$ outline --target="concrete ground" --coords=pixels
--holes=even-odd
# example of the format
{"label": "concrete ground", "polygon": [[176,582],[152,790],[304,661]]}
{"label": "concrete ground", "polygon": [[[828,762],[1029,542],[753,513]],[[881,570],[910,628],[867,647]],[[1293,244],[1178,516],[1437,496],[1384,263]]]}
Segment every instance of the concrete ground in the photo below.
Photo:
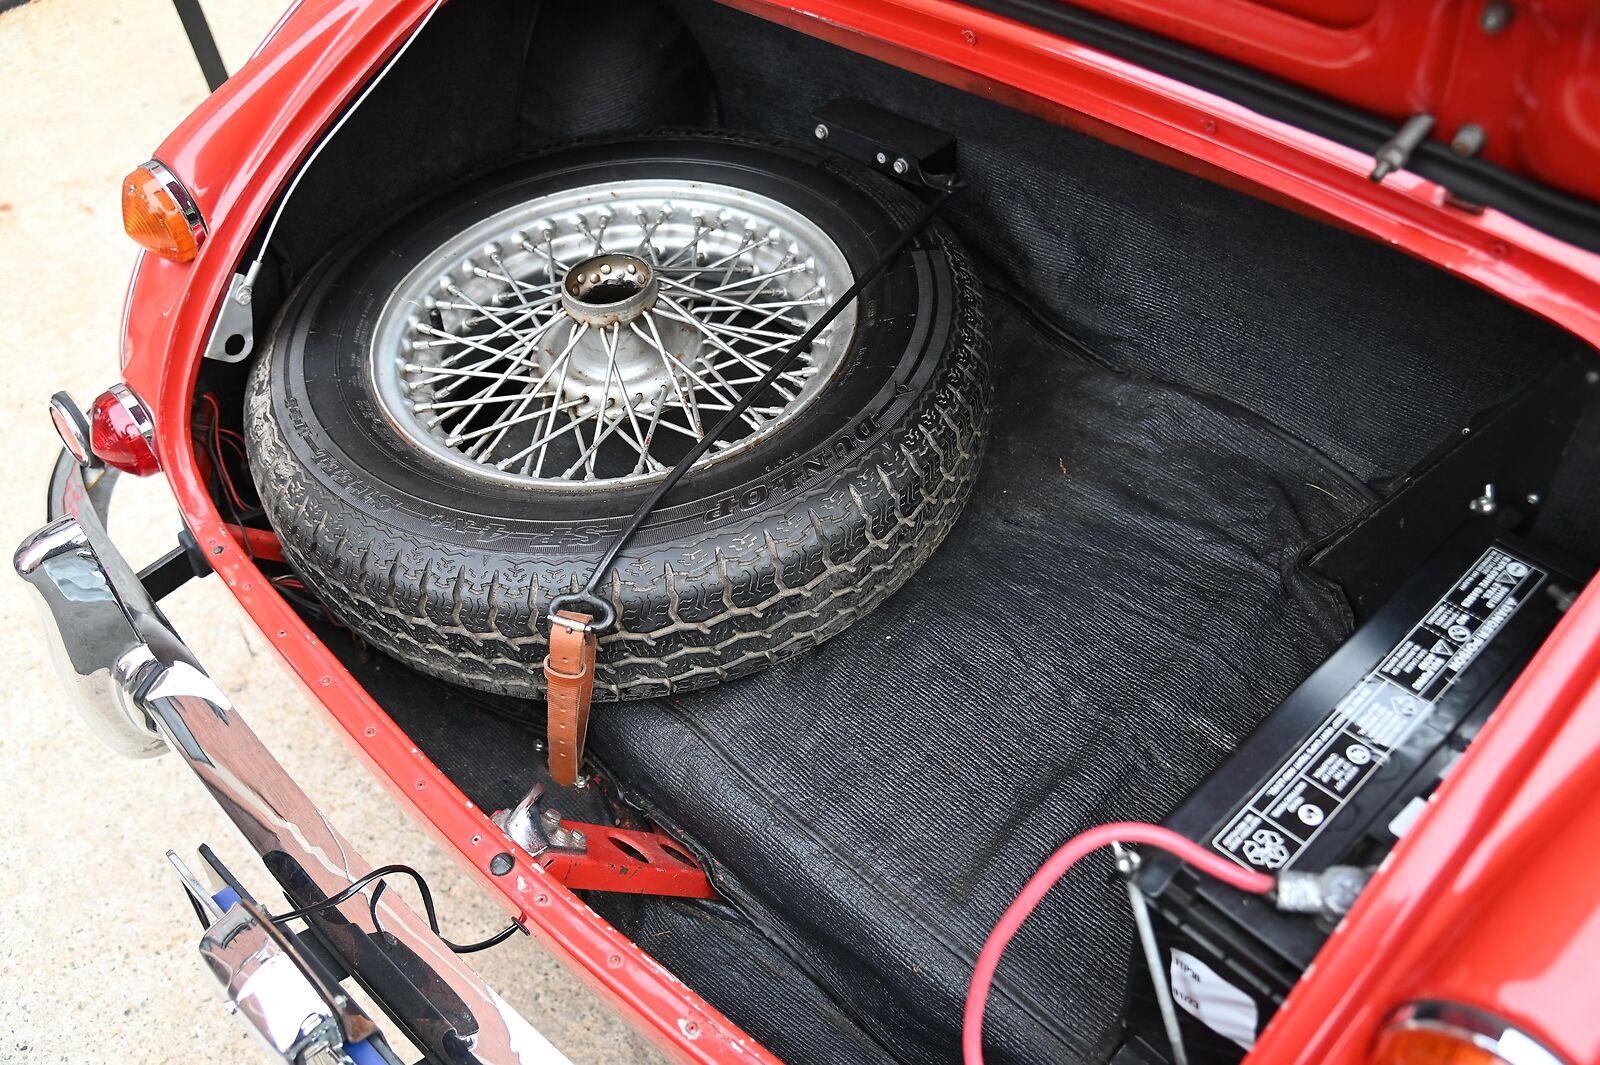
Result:
{"label": "concrete ground", "polygon": [[[205,841],[265,896],[270,878],[176,760],[125,761],[107,754],[73,715],[51,672],[32,605],[7,566],[0,584],[0,776],[9,787],[0,868],[0,1062],[135,1063],[249,1062],[266,1059],[221,1008],[219,993],[195,955],[198,928],[162,854],[169,847],[190,856]],[[46,474],[58,446],[44,412],[49,395],[66,388],[85,404],[117,377],[119,313],[135,249],[120,228],[118,184],[203,97],[206,89],[169,0],[36,0],[0,13],[0,361],[0,416],[10,457],[0,484],[0,547],[8,550],[42,521]],[[373,862],[408,862],[424,871],[434,889],[447,935],[474,940],[501,926],[506,918],[392,802],[295,687],[223,588],[215,580],[192,582],[168,602],[168,614],[265,741]],[[657,1060],[647,1045],[529,938],[517,937],[473,962],[489,981],[577,1063]],[[172,543],[179,521],[164,482],[124,479],[111,528],[136,565],[151,560]],[[239,66],[279,15],[283,0],[204,0],[228,68]]]}

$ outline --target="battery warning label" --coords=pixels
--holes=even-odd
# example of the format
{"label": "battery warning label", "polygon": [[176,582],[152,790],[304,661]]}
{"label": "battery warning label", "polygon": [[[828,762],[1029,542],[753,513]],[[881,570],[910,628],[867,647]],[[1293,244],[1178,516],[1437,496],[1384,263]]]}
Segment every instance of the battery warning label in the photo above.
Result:
{"label": "battery warning label", "polygon": [[1487,551],[1379,663],[1343,696],[1322,723],[1279,766],[1212,840],[1213,847],[1246,868],[1273,872],[1290,866],[1327,824],[1432,711],[1436,703],[1547,576],[1544,571],[1496,546]]}

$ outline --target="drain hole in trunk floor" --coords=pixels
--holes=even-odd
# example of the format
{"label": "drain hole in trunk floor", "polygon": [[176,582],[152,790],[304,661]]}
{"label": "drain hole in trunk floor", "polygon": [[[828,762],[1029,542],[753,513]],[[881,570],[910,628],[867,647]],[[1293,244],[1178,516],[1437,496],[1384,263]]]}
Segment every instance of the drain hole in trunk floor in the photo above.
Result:
{"label": "drain hole in trunk floor", "polygon": [[[953,1057],[962,995],[978,945],[1007,901],[1058,840],[1107,819],[1159,818],[1347,635],[1351,623],[1341,596],[1296,569],[1298,551],[1358,513],[1365,499],[1313,457],[1228,404],[1072,360],[1011,312],[996,321],[998,408],[985,468],[967,513],[921,575],[849,634],[766,674],[699,694],[599,710],[591,726],[595,752],[665,820],[714,848],[726,896],[785,948],[840,1012],[907,1061]],[[1109,863],[1091,863],[1054,892],[1009,951],[987,1025],[991,1060],[1059,1060],[1101,1056],[1120,1010],[1130,937],[1123,896],[1103,886]],[[790,1015],[758,1019],[737,1004],[750,990],[710,987],[708,996],[780,1052],[804,1060],[837,1059],[843,1048],[805,1045],[817,1022]],[[680,914],[628,914],[636,902],[595,900],[625,926],[689,920]],[[725,979],[701,961],[676,970],[692,983]]]}

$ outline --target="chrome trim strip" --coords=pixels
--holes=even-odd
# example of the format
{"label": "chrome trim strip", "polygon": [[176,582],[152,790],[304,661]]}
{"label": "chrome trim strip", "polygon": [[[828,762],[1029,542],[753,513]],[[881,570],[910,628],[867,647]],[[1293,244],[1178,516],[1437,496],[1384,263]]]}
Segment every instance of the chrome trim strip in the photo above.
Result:
{"label": "chrome trim strip", "polygon": [[197,249],[205,243],[208,232],[204,219],[192,196],[182,182],[173,172],[157,159],[150,159],[141,166],[151,173],[172,196],[195,240]]}
{"label": "chrome trim strip", "polygon": [[1425,1030],[1450,1035],[1495,1056],[1508,1065],[1567,1065],[1561,1058],[1509,1023],[1483,1010],[1450,1002],[1425,1000],[1407,1004],[1394,1013],[1385,1027],[1390,1031]]}
{"label": "chrome trim strip", "polygon": [[[60,657],[63,678],[108,718],[114,709],[127,717],[116,724],[155,747],[151,726],[181,758],[258,853],[296,907],[314,904],[337,894],[373,868],[335,828],[271,754],[177,636],[104,531],[94,492],[75,465],[52,479],[52,512],[60,515],[25,540],[16,552],[16,569],[38,595]],[[449,1055],[450,1060],[562,1065],[568,1060],[493,991],[391,890],[378,901],[383,934],[379,935],[364,892],[312,919],[327,940],[376,996],[393,985],[376,978],[404,971],[410,989],[422,989],[404,1003],[384,1003],[411,1039],[435,1047],[452,1044],[469,1052]]]}
{"label": "chrome trim strip", "polygon": [[107,392],[116,398],[139,429],[153,454],[155,450],[155,426],[153,418],[145,404],[131,388],[124,383],[118,382],[108,387]]}

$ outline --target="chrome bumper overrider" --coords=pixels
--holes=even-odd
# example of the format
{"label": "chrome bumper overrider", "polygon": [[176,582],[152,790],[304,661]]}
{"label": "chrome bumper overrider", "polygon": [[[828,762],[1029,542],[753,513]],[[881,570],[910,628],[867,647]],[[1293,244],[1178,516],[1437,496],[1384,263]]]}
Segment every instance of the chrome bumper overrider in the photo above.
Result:
{"label": "chrome bumper overrider", "polygon": [[[39,598],[59,673],[89,726],[116,750],[136,757],[174,750],[251,844],[297,909],[329,899],[372,869],[277,762],[190,653],[107,535],[103,519],[113,474],[81,466],[64,452],[50,483],[50,522],[22,542],[14,565]],[[258,905],[225,889],[213,897],[186,875],[186,885],[209,926],[201,939],[201,954],[228,994],[230,1010],[246,1020],[279,1059],[301,1065],[396,1061],[372,1024],[334,982],[347,974],[361,983],[429,1060],[456,1062],[561,1063],[567,1060],[474,974],[393,891],[384,892],[377,907],[383,931],[377,932],[367,890],[306,919],[320,956],[312,960],[300,939],[272,922]]]}

